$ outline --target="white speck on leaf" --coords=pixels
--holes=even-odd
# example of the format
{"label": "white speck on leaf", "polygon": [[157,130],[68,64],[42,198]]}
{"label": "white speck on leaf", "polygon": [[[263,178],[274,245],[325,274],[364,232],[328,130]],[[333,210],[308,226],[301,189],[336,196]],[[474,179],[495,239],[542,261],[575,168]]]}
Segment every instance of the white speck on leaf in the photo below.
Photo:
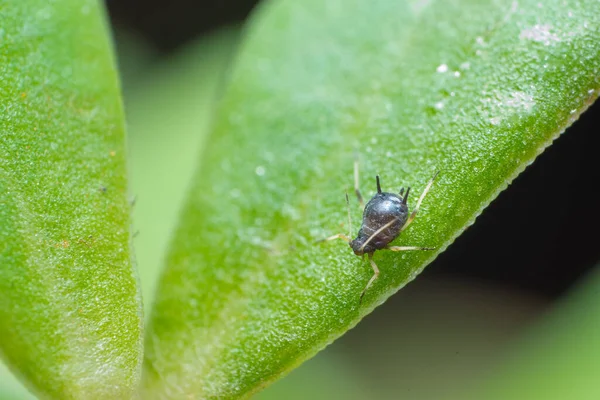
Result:
{"label": "white speck on leaf", "polygon": [[551,32],[552,27],[548,24],[537,24],[532,27],[522,30],[520,34],[520,39],[525,39],[530,40],[548,45],[554,42],[559,42],[560,38],[556,34]]}
{"label": "white speck on leaf", "polygon": [[508,98],[504,100],[503,104],[507,106],[517,108],[521,107],[529,111],[536,103],[532,95],[519,91],[510,94]]}
{"label": "white speck on leaf", "polygon": [[256,175],[260,176],[264,176],[264,175],[266,171],[264,167],[262,166],[257,166],[255,170]]}
{"label": "white speck on leaf", "polygon": [[448,71],[448,66],[445,64],[441,64],[437,67],[436,71],[439,73],[444,73]]}

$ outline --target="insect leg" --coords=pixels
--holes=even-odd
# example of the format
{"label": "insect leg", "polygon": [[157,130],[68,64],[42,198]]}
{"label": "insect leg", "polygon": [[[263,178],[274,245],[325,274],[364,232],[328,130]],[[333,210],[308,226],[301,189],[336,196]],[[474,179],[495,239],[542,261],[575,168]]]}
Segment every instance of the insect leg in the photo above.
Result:
{"label": "insect leg", "polygon": [[359,202],[361,209],[364,209],[364,205],[365,206],[363,197],[360,191],[359,184],[359,164],[358,155],[357,155],[354,162],[354,187],[355,193]]}
{"label": "insect leg", "polygon": [[373,259],[373,253],[368,253],[368,255],[369,261],[374,272],[373,276],[371,278],[363,290],[360,296],[360,303],[362,303],[362,300],[364,295],[368,289],[372,284],[378,277],[380,272],[376,264]]}
{"label": "insect leg", "polygon": [[392,225],[398,220],[397,218],[393,218],[393,219],[378,229],[372,234],[368,237],[368,239],[364,242],[360,248],[361,251],[363,251],[368,243],[369,243],[380,233],[391,226]]}
{"label": "insect leg", "polygon": [[319,243],[333,240],[337,239],[341,239],[349,243],[351,242],[351,239],[347,236],[343,234],[338,234],[322,239],[318,240],[314,243]]}
{"label": "insect leg", "polygon": [[384,249],[387,249],[393,251],[407,251],[418,250],[422,250],[426,251],[435,250],[435,248],[428,247],[408,246],[388,246]]}
{"label": "insect leg", "polygon": [[439,173],[439,171],[437,171],[428,183],[426,187],[423,192],[419,198],[415,207],[409,218],[408,218],[406,222],[401,229],[401,232],[407,228],[412,222],[415,218],[419,210],[421,204],[423,200],[431,188],[433,184],[434,180],[435,180]]}
{"label": "insect leg", "polygon": [[343,234],[337,234],[324,239],[319,240],[315,243],[319,243],[323,242],[337,239],[341,239],[349,243],[351,242],[351,239],[348,237],[352,235],[352,224],[350,207],[348,194],[346,190],[346,192],[345,196],[346,200],[348,217],[348,223],[349,235],[347,236]]}

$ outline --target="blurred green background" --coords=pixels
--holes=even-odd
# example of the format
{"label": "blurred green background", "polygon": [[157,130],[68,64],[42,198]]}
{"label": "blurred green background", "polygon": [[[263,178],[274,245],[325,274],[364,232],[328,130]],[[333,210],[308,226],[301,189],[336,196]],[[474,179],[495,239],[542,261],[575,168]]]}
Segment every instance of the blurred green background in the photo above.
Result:
{"label": "blurred green background", "polygon": [[[600,399],[600,386],[595,383],[600,374],[600,278],[592,266],[600,259],[597,238],[598,217],[584,183],[599,177],[585,148],[593,148],[598,139],[591,134],[600,110],[597,103],[578,123],[513,184],[443,257],[427,268],[426,272],[322,353],[255,397],[266,399]],[[132,225],[139,232],[134,240],[146,309],[149,313],[162,259],[195,164],[210,128],[213,106],[226,79],[227,69],[243,32],[238,25],[223,26],[230,21],[241,22],[253,4],[243,1],[211,19],[207,8],[195,30],[170,7],[160,15],[160,1],[144,5],[154,19],[140,11],[137,25],[127,9],[140,3],[123,1],[118,5],[110,1],[121,72],[128,124],[131,188],[131,196],[136,198]],[[33,399],[4,366],[0,364],[0,399]],[[554,232],[566,230],[566,236],[550,235],[545,224],[549,218],[556,226],[556,205],[567,210]],[[570,207],[555,196],[573,192],[572,185],[580,185],[579,195],[571,200],[577,207]],[[509,232],[510,242],[499,240],[504,232]],[[555,190],[568,180],[570,189]],[[187,2],[173,2],[185,9]],[[179,21],[179,30],[171,27]],[[557,245],[564,253],[556,254]]]}

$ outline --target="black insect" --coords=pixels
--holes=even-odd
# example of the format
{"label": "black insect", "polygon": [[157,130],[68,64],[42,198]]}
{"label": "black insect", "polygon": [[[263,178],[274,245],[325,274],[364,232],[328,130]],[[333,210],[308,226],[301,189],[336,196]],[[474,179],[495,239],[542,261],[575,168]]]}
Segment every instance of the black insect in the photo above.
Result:
{"label": "black insect", "polygon": [[367,290],[377,278],[380,272],[373,258],[374,252],[378,250],[404,251],[415,250],[433,250],[433,248],[412,246],[390,246],[389,244],[399,236],[402,231],[406,229],[415,218],[422,202],[438,174],[437,171],[427,185],[417,202],[416,206],[410,214],[407,202],[410,191],[409,186],[404,194],[404,187],[400,190],[399,194],[383,192],[381,188],[379,176],[376,176],[377,192],[365,206],[359,187],[358,162],[354,162],[354,180],[355,192],[359,202],[364,210],[362,223],[357,236],[354,240],[350,239],[352,229],[348,194],[346,192],[346,200],[348,208],[348,214],[350,235],[338,234],[322,240],[327,241],[337,239],[346,240],[357,256],[363,256],[367,254],[374,273],[362,292],[360,298],[361,303],[363,297]]}

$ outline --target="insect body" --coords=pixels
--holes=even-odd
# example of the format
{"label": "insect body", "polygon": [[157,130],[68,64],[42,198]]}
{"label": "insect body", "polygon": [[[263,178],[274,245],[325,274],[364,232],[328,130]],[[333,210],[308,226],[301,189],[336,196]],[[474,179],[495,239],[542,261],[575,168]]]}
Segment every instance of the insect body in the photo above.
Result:
{"label": "insect body", "polygon": [[403,198],[398,194],[383,192],[381,190],[379,176],[376,176],[377,192],[364,208],[362,224],[356,238],[350,242],[350,246],[356,255],[360,256],[371,253],[377,250],[385,249],[389,243],[398,237],[404,224],[405,224],[408,218],[408,207],[406,201],[409,193]]}
{"label": "insect body", "polygon": [[[380,272],[373,259],[374,252],[378,250],[404,251],[417,250],[433,250],[433,248],[412,246],[390,246],[389,244],[399,236],[402,231],[406,229],[415,218],[422,202],[432,185],[438,173],[436,172],[419,198],[415,207],[410,214],[407,203],[410,187],[405,192],[403,187],[398,194],[383,192],[381,188],[379,176],[376,176],[377,192],[365,206],[359,187],[358,170],[358,162],[354,162],[354,170],[355,192],[359,202],[364,209],[362,223],[356,238],[352,240],[348,235],[336,234],[321,241],[340,239],[347,241],[357,257],[367,254],[374,273],[362,292],[360,298],[361,303],[363,297],[367,290],[377,278]],[[350,234],[352,230],[348,195],[346,193]]]}

